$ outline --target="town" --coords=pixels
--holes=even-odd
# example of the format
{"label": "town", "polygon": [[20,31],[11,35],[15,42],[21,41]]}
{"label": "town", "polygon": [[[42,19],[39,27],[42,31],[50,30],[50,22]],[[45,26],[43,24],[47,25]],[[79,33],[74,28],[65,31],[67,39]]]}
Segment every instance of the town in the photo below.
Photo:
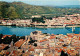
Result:
{"label": "town", "polygon": [[80,56],[80,0],[0,0],[0,56]]}
{"label": "town", "polygon": [[10,35],[6,35],[0,34],[0,56],[79,56],[80,54],[80,34],[78,34],[68,33],[67,35],[59,34],[58,35],[52,34],[43,33],[40,31],[36,30],[36,31],[31,32],[29,36],[28,35],[26,36],[22,36]]}
{"label": "town", "polygon": [[76,27],[80,27],[80,14],[74,14],[72,15],[66,15],[63,17],[58,17],[50,18],[46,18],[44,15],[43,17],[39,15],[34,15],[30,18],[32,19],[24,19],[26,20],[22,19],[16,19],[12,20],[8,19],[0,19],[0,25],[4,25],[13,26],[11,25],[16,26],[20,26],[29,27],[33,27],[46,28],[53,28],[66,27],[72,27],[72,26]]}

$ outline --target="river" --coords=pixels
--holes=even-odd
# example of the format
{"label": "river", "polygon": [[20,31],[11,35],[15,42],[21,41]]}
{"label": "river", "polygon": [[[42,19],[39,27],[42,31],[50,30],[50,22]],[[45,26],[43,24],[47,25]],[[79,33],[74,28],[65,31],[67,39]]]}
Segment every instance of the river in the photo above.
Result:
{"label": "river", "polygon": [[66,35],[68,33],[74,33],[79,34],[80,32],[80,27],[76,27],[74,32],[72,32],[72,28],[41,28],[27,27],[23,27],[9,26],[0,26],[0,34],[3,33],[1,34],[7,35],[11,35],[16,34],[14,35],[21,36],[30,35],[30,33],[36,30],[42,31],[42,33],[56,34],[62,34]]}

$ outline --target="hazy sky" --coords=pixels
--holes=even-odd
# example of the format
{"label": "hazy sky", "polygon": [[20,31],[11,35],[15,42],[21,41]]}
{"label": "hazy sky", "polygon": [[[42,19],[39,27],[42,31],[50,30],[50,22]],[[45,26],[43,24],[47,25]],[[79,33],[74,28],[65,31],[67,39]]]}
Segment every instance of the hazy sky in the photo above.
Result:
{"label": "hazy sky", "polygon": [[57,5],[55,6],[66,5],[80,5],[80,0],[0,0],[1,1],[13,2],[14,1],[20,1],[28,4],[37,5],[50,5],[54,6]]}

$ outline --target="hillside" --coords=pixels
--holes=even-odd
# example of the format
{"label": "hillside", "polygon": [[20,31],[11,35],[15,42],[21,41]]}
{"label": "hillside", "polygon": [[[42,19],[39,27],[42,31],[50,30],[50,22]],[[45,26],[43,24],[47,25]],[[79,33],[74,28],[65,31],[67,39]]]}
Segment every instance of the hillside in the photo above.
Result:
{"label": "hillside", "polygon": [[74,9],[76,8],[73,9],[69,8],[71,9],[67,8],[54,8],[56,7],[52,8],[54,7],[41,6],[37,6],[26,4],[22,2],[14,2],[10,3],[6,2],[0,2],[0,17],[3,18],[11,18],[9,19],[18,18],[27,18],[28,16],[28,18],[32,16],[33,15],[44,15],[48,17],[61,16],[65,15],[66,14],[80,13],[80,9]]}
{"label": "hillside", "polygon": [[66,5],[64,6],[61,7],[70,8],[80,8],[80,5]]}

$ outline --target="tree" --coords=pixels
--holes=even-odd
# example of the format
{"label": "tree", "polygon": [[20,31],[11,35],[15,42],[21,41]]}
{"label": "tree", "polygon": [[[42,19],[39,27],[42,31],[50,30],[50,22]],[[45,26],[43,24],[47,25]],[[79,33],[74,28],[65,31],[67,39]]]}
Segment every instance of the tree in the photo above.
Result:
{"label": "tree", "polygon": [[11,6],[8,8],[8,12],[7,13],[9,18],[13,19],[14,18],[18,18],[19,16],[17,13],[15,8]]}
{"label": "tree", "polygon": [[2,18],[2,17],[1,14],[2,16],[1,10],[1,6],[0,8],[0,18]]}
{"label": "tree", "polygon": [[0,12],[2,17],[5,18],[7,18],[7,14],[6,14],[9,7],[10,7],[9,3],[5,2],[1,5],[1,12]]}
{"label": "tree", "polygon": [[45,23],[45,21],[42,21],[42,23]]}
{"label": "tree", "polygon": [[0,45],[3,41],[3,38],[2,40],[3,34],[0,34]]}
{"label": "tree", "polygon": [[61,54],[60,56],[68,56],[67,52],[66,54],[62,49]]}
{"label": "tree", "polygon": [[5,44],[10,44],[11,42],[10,38],[7,36],[3,39],[2,43],[3,42]]}
{"label": "tree", "polygon": [[3,36],[3,34],[0,34],[0,40]]}
{"label": "tree", "polygon": [[25,39],[25,36],[21,36],[20,39]]}
{"label": "tree", "polygon": [[17,40],[16,35],[12,35],[11,37],[11,41],[13,38],[14,43],[18,41],[18,38]]}
{"label": "tree", "polygon": [[32,18],[32,22],[40,22],[45,23],[44,19],[43,18],[43,17],[39,18]]}
{"label": "tree", "polygon": [[37,45],[37,43],[34,43],[35,48]]}

